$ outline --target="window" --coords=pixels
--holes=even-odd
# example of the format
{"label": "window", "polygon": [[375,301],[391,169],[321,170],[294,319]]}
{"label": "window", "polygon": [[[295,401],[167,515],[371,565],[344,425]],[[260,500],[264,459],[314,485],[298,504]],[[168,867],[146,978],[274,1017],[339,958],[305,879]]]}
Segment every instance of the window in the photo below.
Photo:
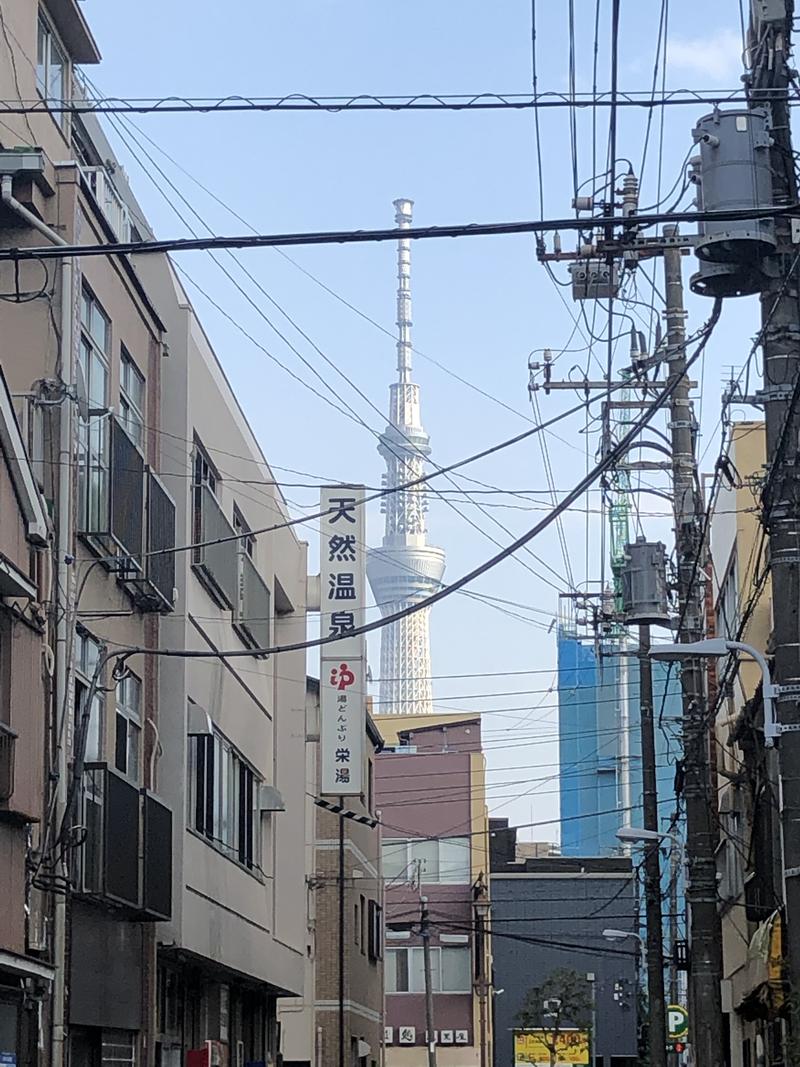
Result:
{"label": "window", "polygon": [[257,816],[258,793],[261,780],[238,752],[218,732],[211,735],[190,735],[188,739],[188,778],[189,786],[188,811],[189,825],[209,840],[217,849],[250,869],[260,869],[260,822]]}
{"label": "window", "polygon": [[[86,704],[90,683],[97,665],[101,650],[100,644],[85,631],[80,630],[75,633],[75,737],[76,743],[79,735],[79,729]],[[94,695],[89,716],[84,759],[86,763],[101,762],[103,755],[103,739],[104,697],[100,686]]]}
{"label": "window", "polygon": [[[203,494],[204,487],[212,493],[216,495],[218,476],[214,467],[201,445],[195,440],[192,489],[192,540],[196,543],[203,541]],[[203,553],[201,549],[196,549],[194,553],[194,563],[201,563],[203,559]]]}
{"label": "window", "polygon": [[384,878],[388,881],[404,879],[411,881],[418,867],[422,884],[467,884],[471,881],[469,839],[456,837],[431,840],[384,840],[382,853]]}
{"label": "window", "polygon": [[[71,98],[68,59],[50,27],[40,15],[38,26],[37,49],[37,88],[41,96],[47,103],[58,105]],[[66,112],[59,112],[53,116],[62,128],[66,127],[68,116]]]}
{"label": "window", "polygon": [[[359,902],[355,901],[353,907],[353,916],[354,938],[354,942],[356,946],[359,946],[361,933],[361,922],[359,906]],[[363,897],[361,899],[363,902]]]}
{"label": "window", "polygon": [[252,559],[254,555],[255,547],[255,538],[251,532],[251,528],[246,521],[238,507],[234,506],[233,519],[233,528],[236,534],[243,535],[239,542],[239,549],[245,553]]}
{"label": "window", "polygon": [[371,899],[368,903],[368,938],[367,953],[370,960],[374,962],[383,958],[383,908],[375,901]]}
{"label": "window", "polygon": [[136,675],[130,673],[123,678],[119,684],[117,694],[115,764],[117,769],[138,784],[141,780],[141,712],[142,682]]}
{"label": "window", "polygon": [[136,1031],[103,1029],[101,1047],[101,1067],[120,1067],[120,1065],[128,1065],[134,1067],[137,1061],[136,1050]]}
{"label": "window", "polygon": [[362,955],[366,955],[367,951],[367,903],[364,895],[360,895],[360,928],[358,942],[360,946]]}
{"label": "window", "polygon": [[119,407],[121,420],[127,432],[133,441],[141,448],[143,439],[145,400],[145,380],[124,345],[121,350],[120,385],[120,394]]}
{"label": "window", "polygon": [[[457,993],[471,993],[471,954],[468,946],[460,947],[431,947],[431,984],[434,992]],[[425,993],[424,952],[422,947],[387,949],[385,969],[387,993]]]}
{"label": "window", "polygon": [[736,639],[739,622],[738,585],[738,570],[737,561],[735,555],[721,584],[718,593],[716,612],[717,633],[728,639]]}
{"label": "window", "polygon": [[109,454],[107,408],[108,400],[109,360],[111,333],[110,321],[90,291],[84,287],[81,304],[81,332],[79,352],[79,363],[88,395],[89,418],[80,422],[78,435],[80,522],[83,532],[96,532],[105,530],[108,522],[108,487]]}

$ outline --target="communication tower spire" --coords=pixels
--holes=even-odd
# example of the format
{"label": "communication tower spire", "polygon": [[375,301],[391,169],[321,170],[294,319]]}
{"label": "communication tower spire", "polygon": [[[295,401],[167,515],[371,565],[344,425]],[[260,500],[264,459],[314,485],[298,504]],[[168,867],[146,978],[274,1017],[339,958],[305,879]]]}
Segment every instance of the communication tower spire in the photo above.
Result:
{"label": "communication tower spire", "polygon": [[[445,565],[444,550],[427,544],[425,487],[421,485],[408,490],[392,493],[383,498],[385,529],[381,547],[370,552],[366,569],[373,594],[383,615],[389,615],[430,595],[440,587]],[[397,337],[397,380],[390,385],[388,425],[381,436],[378,449],[387,466],[382,483],[390,489],[423,476],[425,458],[431,453],[429,439],[421,423],[419,386],[412,382],[411,242],[408,238],[398,240]],[[384,628],[381,635],[380,712],[397,714],[429,714],[433,712],[430,649],[429,612],[426,608]],[[413,202],[405,198],[394,201],[396,223],[401,230],[411,227]]]}

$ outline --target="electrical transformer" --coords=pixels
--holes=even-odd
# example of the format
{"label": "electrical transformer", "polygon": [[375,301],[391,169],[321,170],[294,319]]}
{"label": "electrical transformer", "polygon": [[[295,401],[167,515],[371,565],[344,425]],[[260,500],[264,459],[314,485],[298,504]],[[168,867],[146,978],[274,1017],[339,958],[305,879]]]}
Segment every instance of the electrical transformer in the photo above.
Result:
{"label": "electrical transformer", "polygon": [[695,294],[712,298],[721,297],[732,297],[750,295],[761,291],[764,287],[765,277],[756,265],[717,263],[700,260],[698,271],[690,277],[689,284],[690,288]]}
{"label": "electrical transformer", "polygon": [[643,539],[627,545],[620,573],[622,592],[622,611],[626,622],[644,625],[670,626],[666,576],[666,549],[662,542],[648,542]]}
{"label": "electrical transformer", "polygon": [[[770,138],[767,111],[763,108],[723,111],[716,110],[700,119],[692,134],[700,150],[699,179],[703,209],[708,212],[737,210],[746,211],[770,210],[774,207],[770,161]],[[702,260],[728,264],[750,264],[774,251],[776,244],[773,219],[753,217],[736,221],[701,222],[695,254]]]}

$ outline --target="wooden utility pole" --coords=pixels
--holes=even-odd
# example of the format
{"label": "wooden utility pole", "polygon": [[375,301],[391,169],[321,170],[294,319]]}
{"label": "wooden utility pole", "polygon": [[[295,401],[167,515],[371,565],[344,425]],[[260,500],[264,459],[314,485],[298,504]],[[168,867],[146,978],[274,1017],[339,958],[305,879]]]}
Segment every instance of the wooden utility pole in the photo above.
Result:
{"label": "wooden utility pole", "polygon": [[[717,835],[713,819],[713,793],[703,664],[697,658],[682,660],[681,671],[683,714],[684,770],[688,871],[687,896],[690,918],[690,1001],[691,1039],[696,1067],[723,1067],[723,1045],[721,991],[721,925],[717,905],[716,858]],[[686,372],[686,334],[680,247],[667,247],[664,251],[668,385],[676,384],[670,402],[670,424],[680,623],[677,638],[680,644],[701,640],[705,633],[705,608],[702,584],[704,516],[698,485],[695,444],[696,428]],[[677,226],[664,227],[665,238],[677,237]]]}

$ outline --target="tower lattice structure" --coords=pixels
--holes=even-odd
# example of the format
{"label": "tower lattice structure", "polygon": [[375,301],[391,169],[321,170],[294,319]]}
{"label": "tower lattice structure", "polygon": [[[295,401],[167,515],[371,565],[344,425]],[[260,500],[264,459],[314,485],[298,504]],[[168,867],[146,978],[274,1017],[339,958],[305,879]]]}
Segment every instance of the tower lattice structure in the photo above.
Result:
{"label": "tower lattice structure", "polygon": [[[445,566],[445,551],[427,544],[426,516],[427,506],[424,484],[391,493],[383,498],[382,509],[385,516],[385,531],[381,547],[370,552],[366,569],[375,600],[385,617],[420,601],[440,588]],[[390,385],[389,421],[377,449],[387,465],[382,484],[391,490],[423,476],[425,458],[431,453],[429,438],[421,424],[420,387],[412,381],[411,302],[410,272],[411,254],[409,238],[398,240],[397,340],[397,380]],[[384,628],[381,635],[380,712],[386,714],[429,714],[433,713],[431,671],[429,609],[422,609]],[[413,202],[405,198],[394,201],[397,227],[404,229],[411,227]]]}

